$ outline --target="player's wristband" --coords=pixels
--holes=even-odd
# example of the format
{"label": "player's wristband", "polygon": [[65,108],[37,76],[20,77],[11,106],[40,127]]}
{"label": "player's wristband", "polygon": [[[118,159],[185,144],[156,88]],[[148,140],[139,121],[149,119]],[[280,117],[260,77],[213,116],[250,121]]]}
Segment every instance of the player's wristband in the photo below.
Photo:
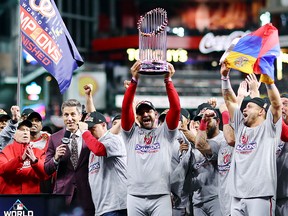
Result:
{"label": "player's wristband", "polygon": [[267,89],[271,89],[275,87],[275,84],[273,83],[271,84],[265,84]]}
{"label": "player's wristband", "polygon": [[223,125],[228,124],[229,124],[229,117],[230,119],[229,112],[227,111],[225,111],[221,113],[222,115],[222,119]]}
{"label": "player's wristband", "polygon": [[232,88],[231,87],[230,80],[228,79],[221,79],[221,86],[223,90],[228,89]]}
{"label": "player's wristband", "polygon": [[207,122],[203,119],[201,119],[200,123],[199,130],[204,131],[206,131],[207,127]]}
{"label": "player's wristband", "polygon": [[165,78],[164,81],[164,83],[167,83],[173,80],[172,79],[170,76],[169,78]]}

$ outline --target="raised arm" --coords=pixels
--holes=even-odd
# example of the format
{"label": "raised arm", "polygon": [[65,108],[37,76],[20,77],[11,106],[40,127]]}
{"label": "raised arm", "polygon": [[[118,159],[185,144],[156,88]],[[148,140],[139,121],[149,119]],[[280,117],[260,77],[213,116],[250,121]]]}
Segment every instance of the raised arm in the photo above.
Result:
{"label": "raised arm", "polygon": [[123,120],[122,122],[121,120],[121,125],[124,131],[129,131],[132,127],[135,121],[135,116],[134,112],[133,103],[136,91],[138,79],[139,77],[138,71],[139,71],[141,63],[140,61],[136,61],[132,67],[131,68],[131,73],[132,77],[131,82],[125,92],[122,104],[122,110],[121,117]]}
{"label": "raised arm", "polygon": [[221,68],[220,71],[221,77],[222,93],[225,103],[229,112],[230,117],[231,121],[233,121],[234,111],[238,106],[236,96],[231,86],[229,75],[230,69],[227,67],[225,62],[221,64]]}
{"label": "raised arm", "polygon": [[86,105],[86,109],[87,113],[93,112],[97,110],[96,109],[94,105],[92,91],[93,93],[93,86],[92,84],[88,84],[83,87],[85,92]]}
{"label": "raised arm", "polygon": [[200,122],[200,126],[196,136],[195,146],[202,154],[206,154],[210,155],[212,154],[212,150],[210,145],[208,142],[207,132],[207,128],[208,124],[212,122],[214,116],[216,115],[214,111],[208,109],[204,111],[203,116]]}
{"label": "raised arm", "polygon": [[229,123],[229,117],[230,119],[229,113],[225,104],[226,103],[224,103],[219,106],[219,110],[222,116],[223,129],[223,133],[226,141],[228,145],[232,146],[233,148],[235,145],[235,137],[234,130]]}
{"label": "raised arm", "polygon": [[166,116],[166,120],[168,128],[171,130],[173,130],[177,128],[178,126],[180,115],[181,110],[179,96],[173,84],[172,79],[171,79],[175,72],[175,70],[172,64],[168,63],[168,69],[169,73],[166,74],[165,77],[164,81],[166,86],[166,91],[167,93],[170,106],[169,110]]}
{"label": "raised arm", "polygon": [[275,84],[265,84],[266,86],[267,91],[269,99],[271,104],[270,109],[273,115],[273,123],[276,123],[282,115],[282,105],[281,101],[280,94]]}

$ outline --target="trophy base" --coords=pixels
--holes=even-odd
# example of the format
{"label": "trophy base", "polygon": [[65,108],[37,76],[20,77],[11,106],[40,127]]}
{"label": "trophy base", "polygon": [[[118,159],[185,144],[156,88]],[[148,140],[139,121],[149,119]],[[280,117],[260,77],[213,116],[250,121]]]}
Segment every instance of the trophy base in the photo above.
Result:
{"label": "trophy base", "polygon": [[168,73],[168,66],[166,62],[158,62],[144,61],[143,63],[142,61],[141,67],[138,73],[142,74],[143,75],[159,75]]}

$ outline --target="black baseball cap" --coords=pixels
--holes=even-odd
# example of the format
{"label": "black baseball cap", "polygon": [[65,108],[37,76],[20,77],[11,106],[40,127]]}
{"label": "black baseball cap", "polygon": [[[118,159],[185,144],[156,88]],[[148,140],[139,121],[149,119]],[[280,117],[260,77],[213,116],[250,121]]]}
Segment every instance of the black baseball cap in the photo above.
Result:
{"label": "black baseball cap", "polygon": [[249,102],[252,98],[250,96],[246,96],[246,98],[245,96],[241,103],[240,109],[243,114],[243,111],[246,107]]}
{"label": "black baseball cap", "polygon": [[263,98],[255,97],[251,99],[246,103],[248,104],[250,102],[257,104],[258,106],[262,108],[267,112],[269,108],[270,104],[269,100],[265,98],[265,99]]}
{"label": "black baseball cap", "polygon": [[282,93],[280,97],[283,98],[287,98],[288,100],[288,93],[283,93],[283,95]]}
{"label": "black baseball cap", "polygon": [[19,129],[23,126],[26,126],[30,128],[32,127],[32,124],[30,120],[23,120],[25,121],[21,121],[18,125],[17,129]]}
{"label": "black baseball cap", "polygon": [[139,112],[141,109],[142,108],[146,106],[154,110],[156,110],[154,106],[150,101],[144,100],[142,101],[140,101],[136,106],[136,113],[140,113]]}
{"label": "black baseball cap", "polygon": [[2,109],[0,109],[0,119],[7,120],[7,121],[12,118]]}
{"label": "black baseball cap", "polygon": [[199,114],[202,110],[206,108],[207,109],[214,110],[212,106],[208,103],[203,103],[201,104],[197,107],[196,116],[199,115]]}
{"label": "black baseball cap", "polygon": [[193,120],[196,121],[194,122],[199,121],[202,119],[203,115],[204,114],[200,114],[195,116],[194,115]]}
{"label": "black baseball cap", "polygon": [[21,116],[25,116],[26,115],[27,116],[33,112],[35,112],[33,109],[29,108],[25,109],[22,111],[22,112]]}
{"label": "black baseball cap", "polygon": [[92,128],[95,124],[99,124],[105,122],[103,123],[107,123],[106,120],[105,116],[102,113],[95,111],[94,112],[88,113],[85,118],[85,123],[89,124],[88,125],[88,128]]}
{"label": "black baseball cap", "polygon": [[169,110],[170,109],[166,109],[162,112],[161,112],[158,118],[158,121],[163,122],[164,122],[166,116]]}
{"label": "black baseball cap", "polygon": [[111,123],[112,121],[112,123],[116,120],[121,119],[121,114],[116,114],[112,119]]}
{"label": "black baseball cap", "polygon": [[28,115],[27,119],[31,121],[33,118],[36,118],[40,121],[42,121],[42,119],[41,115],[37,112],[33,112]]}
{"label": "black baseball cap", "polygon": [[194,121],[200,121],[202,119],[203,115],[203,113],[201,113],[201,110],[206,109],[204,108],[214,111],[215,115],[213,118],[219,118],[219,113],[208,103],[204,103],[200,105],[199,104],[197,111],[198,112],[197,115],[196,114],[193,118]]}
{"label": "black baseball cap", "polygon": [[190,120],[190,114],[188,110],[184,108],[181,108],[181,115],[185,117],[186,119]]}

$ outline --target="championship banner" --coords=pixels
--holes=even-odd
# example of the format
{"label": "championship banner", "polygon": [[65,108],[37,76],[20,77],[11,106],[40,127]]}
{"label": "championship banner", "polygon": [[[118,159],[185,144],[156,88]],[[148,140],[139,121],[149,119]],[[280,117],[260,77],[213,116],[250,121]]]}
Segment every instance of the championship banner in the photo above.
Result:
{"label": "championship banner", "polygon": [[257,30],[243,37],[234,45],[232,49],[226,57],[226,61],[229,67],[233,68],[248,74],[253,73],[257,74],[261,74],[260,81],[264,83],[270,84],[274,82],[274,62],[276,58],[280,55],[280,46],[279,41],[278,30],[270,22]]}
{"label": "championship banner", "polygon": [[61,94],[65,92],[70,85],[72,77],[73,71],[79,67],[84,63],[67,29],[53,0],[20,0],[20,23],[22,43],[23,48],[57,80]]}

